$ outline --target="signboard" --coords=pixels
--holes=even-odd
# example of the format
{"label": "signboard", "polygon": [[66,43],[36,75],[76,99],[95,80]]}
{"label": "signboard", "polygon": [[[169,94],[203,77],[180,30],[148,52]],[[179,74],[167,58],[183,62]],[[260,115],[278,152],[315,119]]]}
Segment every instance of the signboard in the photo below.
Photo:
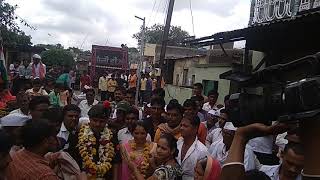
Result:
{"label": "signboard", "polygon": [[104,46],[93,45],[92,48],[91,69],[91,74],[92,78],[96,73],[98,69],[96,68],[103,69],[102,71],[109,70],[109,71],[118,70],[127,70],[128,68],[128,49],[126,48],[120,48],[116,47]]}
{"label": "signboard", "polygon": [[309,10],[319,8],[320,6],[320,0],[252,0],[250,17],[249,26],[251,26],[282,19],[289,18],[293,18],[297,15],[301,13],[303,13]]}

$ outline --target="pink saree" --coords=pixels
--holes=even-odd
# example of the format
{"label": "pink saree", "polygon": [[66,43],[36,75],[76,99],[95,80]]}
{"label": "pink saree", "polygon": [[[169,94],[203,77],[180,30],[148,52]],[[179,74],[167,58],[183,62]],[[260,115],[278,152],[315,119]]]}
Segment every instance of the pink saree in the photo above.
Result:
{"label": "pink saree", "polygon": [[[143,161],[143,151],[137,151],[133,152],[133,151],[129,143],[130,142],[128,142],[121,145],[121,149],[122,162],[119,169],[120,172],[118,173],[119,175],[118,179],[121,180],[131,180],[132,178],[132,173],[131,173],[127,163],[128,160],[130,160],[130,155],[132,152],[134,153],[136,158],[135,159],[133,162],[137,168],[138,167],[141,166],[141,165]],[[152,152],[154,148],[154,143],[153,146],[150,153]]]}

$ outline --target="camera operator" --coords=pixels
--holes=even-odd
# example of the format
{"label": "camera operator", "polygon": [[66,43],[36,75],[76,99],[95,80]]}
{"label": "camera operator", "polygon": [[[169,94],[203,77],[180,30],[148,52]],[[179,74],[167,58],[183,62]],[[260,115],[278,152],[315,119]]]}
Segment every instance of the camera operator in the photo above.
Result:
{"label": "camera operator", "polygon": [[[294,175],[294,172],[299,172],[303,168],[302,172],[302,180],[307,180],[320,179],[320,157],[318,154],[320,151],[320,143],[317,141],[311,141],[316,137],[320,137],[320,133],[319,129],[320,127],[319,114],[315,121],[309,120],[302,120],[300,124],[300,129],[302,141],[301,141],[303,146],[299,145],[298,144],[290,145],[292,144],[287,145],[286,150],[283,155],[283,163],[279,167],[278,175],[276,175],[279,180],[291,180],[299,179],[299,174],[295,177],[289,175]],[[243,127],[237,129],[237,130],[232,144],[225,164],[223,167],[221,177],[222,180],[245,180],[245,172],[243,163],[244,159],[244,155],[245,147],[248,141],[253,138],[262,136],[279,134],[287,131],[289,126],[284,124],[276,124],[272,126],[268,126],[261,124],[256,123]],[[292,160],[292,154],[298,162],[285,162],[287,159]],[[288,174],[283,172],[285,171],[290,171],[293,172]],[[300,155],[302,150],[302,146],[304,157]],[[303,167],[300,162],[304,160]],[[264,170],[263,168],[259,170]]]}

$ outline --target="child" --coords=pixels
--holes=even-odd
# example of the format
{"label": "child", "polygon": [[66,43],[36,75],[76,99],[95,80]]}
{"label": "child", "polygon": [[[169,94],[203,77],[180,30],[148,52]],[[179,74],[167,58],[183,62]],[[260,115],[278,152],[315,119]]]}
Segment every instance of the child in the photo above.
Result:
{"label": "child", "polygon": [[69,95],[70,97],[68,89],[64,86],[66,85],[61,85],[60,92],[60,106],[62,106],[62,107],[67,105],[68,103]]}
{"label": "child", "polygon": [[60,106],[60,93],[62,85],[63,84],[56,83],[54,86],[54,90],[49,93],[49,99],[52,106]]}
{"label": "child", "polygon": [[31,96],[48,96],[48,94],[42,87],[42,83],[40,79],[38,78],[37,78],[33,80],[32,85],[33,87],[32,88],[27,90],[26,93]]}

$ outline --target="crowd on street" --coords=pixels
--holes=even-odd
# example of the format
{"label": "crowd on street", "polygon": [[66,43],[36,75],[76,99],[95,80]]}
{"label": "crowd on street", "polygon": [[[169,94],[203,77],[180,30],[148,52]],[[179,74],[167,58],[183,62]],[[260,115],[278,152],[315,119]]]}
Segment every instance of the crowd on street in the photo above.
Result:
{"label": "crowd on street", "polygon": [[[31,63],[25,60],[20,63],[12,64],[8,71],[11,81],[7,83],[0,81],[0,108],[4,112],[1,119],[0,140],[0,179],[15,180],[35,179],[40,180],[52,180],[61,179],[70,180],[77,179],[152,180],[218,180],[224,177],[224,167],[236,164],[243,168],[245,179],[252,180],[301,180],[301,172],[304,167],[304,154],[297,129],[297,125],[289,130],[276,133],[263,133],[267,127],[255,124],[245,127],[236,128],[228,118],[229,95],[225,96],[222,104],[217,103],[219,95],[217,89],[210,90],[206,97],[203,93],[203,85],[199,83],[194,84],[192,96],[180,103],[176,98],[165,103],[166,90],[164,90],[165,82],[161,81],[161,87],[157,87],[157,78],[149,73],[142,73],[139,79],[135,70],[131,70],[129,75],[120,74],[116,72],[106,72],[99,78],[97,92],[91,78],[86,71],[80,76],[80,95],[75,93],[75,71],[65,68],[53,67],[47,71],[46,65],[42,63],[40,55],[35,54]],[[239,156],[241,160],[231,163],[231,159]],[[137,89],[139,93],[138,104],[135,99]],[[232,175],[232,168],[229,170],[228,176]]]}

